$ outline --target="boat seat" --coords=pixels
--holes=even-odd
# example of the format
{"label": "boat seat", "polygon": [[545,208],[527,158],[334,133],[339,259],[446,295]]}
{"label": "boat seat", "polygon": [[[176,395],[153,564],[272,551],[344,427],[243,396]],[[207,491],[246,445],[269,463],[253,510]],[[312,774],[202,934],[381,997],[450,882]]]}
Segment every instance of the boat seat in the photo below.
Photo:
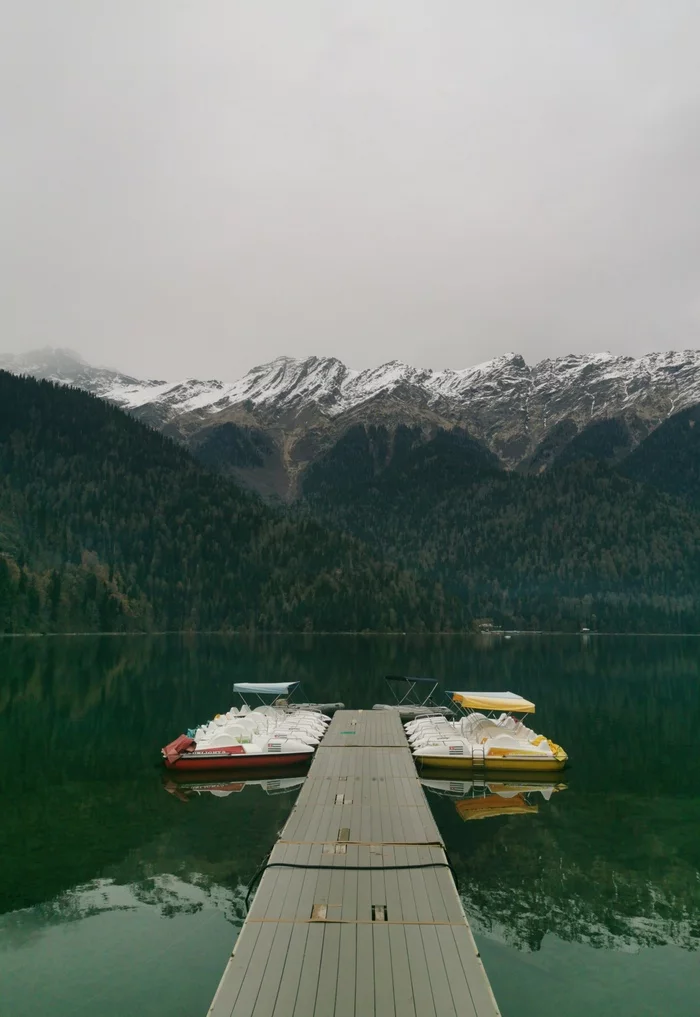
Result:
{"label": "boat seat", "polygon": [[235,725],[230,725],[229,727],[216,733],[210,738],[206,740],[206,744],[201,747],[207,748],[224,747],[250,740],[250,731],[243,726]]}

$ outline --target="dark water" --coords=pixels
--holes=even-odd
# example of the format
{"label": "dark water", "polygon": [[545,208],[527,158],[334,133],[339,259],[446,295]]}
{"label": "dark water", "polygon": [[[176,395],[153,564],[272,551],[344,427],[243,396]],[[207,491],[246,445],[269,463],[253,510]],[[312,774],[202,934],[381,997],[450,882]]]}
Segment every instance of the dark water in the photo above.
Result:
{"label": "dark water", "polygon": [[294,791],[271,795],[255,785],[223,796],[165,788],[157,757],[159,747],[182,730],[230,705],[232,680],[302,679],[308,696],[364,707],[386,698],[381,677],[386,672],[436,674],[450,687],[510,688],[538,702],[537,727],[566,747],[573,763],[562,778],[568,786],[530,812],[464,822],[453,800],[430,794],[430,800],[459,876],[464,902],[504,1017],[697,1016],[700,1006],[700,640],[677,638],[519,638],[504,642],[481,639],[280,639],[251,643],[234,639],[65,638],[0,641],[0,1012],[4,1017],[161,1015],[191,1017],[206,1011],[243,918],[246,886],[276,836],[294,800]]}

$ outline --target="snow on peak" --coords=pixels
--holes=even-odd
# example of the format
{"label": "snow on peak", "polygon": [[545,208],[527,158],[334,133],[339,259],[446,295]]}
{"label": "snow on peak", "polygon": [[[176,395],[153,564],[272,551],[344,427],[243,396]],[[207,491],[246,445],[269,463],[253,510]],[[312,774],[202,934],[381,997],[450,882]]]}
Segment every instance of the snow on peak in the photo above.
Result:
{"label": "snow on peak", "polygon": [[271,362],[254,368],[240,380],[227,387],[227,398],[231,404],[248,401],[254,406],[275,404],[280,407],[298,406],[308,402],[323,404],[334,401],[345,379],[352,373],[337,358],[321,358],[313,356],[305,359],[297,359],[289,357],[279,357]]}
{"label": "snow on peak", "polygon": [[396,360],[362,370],[351,370],[336,358],[314,356],[299,358],[284,356],[256,366],[236,381],[187,379],[180,381],[140,380],[112,370],[92,367],[69,349],[48,349],[23,354],[0,356],[0,368],[81,387],[130,410],[153,413],[164,423],[191,414],[202,419],[236,407],[263,414],[267,421],[298,416],[312,410],[331,420],[356,408],[387,398],[397,399],[408,407],[426,406],[448,420],[463,423],[490,443],[504,428],[527,444],[538,439],[559,421],[570,417],[581,426],[592,420],[630,410],[656,422],[686,406],[700,402],[700,350],[647,354],[637,359],[605,352],[597,354],[567,354],[529,366],[520,354],[510,353],[468,368],[435,370],[417,368]]}
{"label": "snow on peak", "polygon": [[432,376],[432,372],[411,367],[399,361],[395,360],[378,367],[357,372],[353,372],[343,390],[341,400],[335,412],[341,413],[382,394],[389,394],[406,385],[421,389]]}

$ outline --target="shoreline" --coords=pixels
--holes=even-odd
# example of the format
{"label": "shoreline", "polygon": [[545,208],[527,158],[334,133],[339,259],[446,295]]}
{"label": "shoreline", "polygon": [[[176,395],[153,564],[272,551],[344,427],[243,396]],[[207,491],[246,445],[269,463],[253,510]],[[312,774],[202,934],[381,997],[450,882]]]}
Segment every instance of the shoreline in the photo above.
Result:
{"label": "shoreline", "polygon": [[100,637],[144,638],[170,636],[215,636],[228,638],[289,637],[311,638],[315,637],[416,638],[487,638],[492,640],[525,636],[558,636],[586,638],[593,637],[649,637],[700,638],[700,632],[679,632],[601,631],[577,632],[562,630],[503,630],[492,633],[461,631],[452,632],[406,631],[325,631],[301,632],[293,630],[258,630],[252,631],[200,630],[159,630],[155,631],[135,631],[127,632],[101,631],[95,632],[87,631],[0,633],[0,639],[22,639]]}

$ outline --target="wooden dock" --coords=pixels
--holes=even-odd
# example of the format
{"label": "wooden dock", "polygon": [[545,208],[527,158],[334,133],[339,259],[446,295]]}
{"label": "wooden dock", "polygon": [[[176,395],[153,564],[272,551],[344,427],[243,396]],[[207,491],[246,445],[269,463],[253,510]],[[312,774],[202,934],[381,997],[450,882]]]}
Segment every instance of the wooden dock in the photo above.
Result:
{"label": "wooden dock", "polygon": [[210,1009],[209,1017],[497,1017],[499,1012],[463,910],[438,831],[419,781],[399,716],[392,711],[338,711],[316,753],[308,777],[270,858]]}

